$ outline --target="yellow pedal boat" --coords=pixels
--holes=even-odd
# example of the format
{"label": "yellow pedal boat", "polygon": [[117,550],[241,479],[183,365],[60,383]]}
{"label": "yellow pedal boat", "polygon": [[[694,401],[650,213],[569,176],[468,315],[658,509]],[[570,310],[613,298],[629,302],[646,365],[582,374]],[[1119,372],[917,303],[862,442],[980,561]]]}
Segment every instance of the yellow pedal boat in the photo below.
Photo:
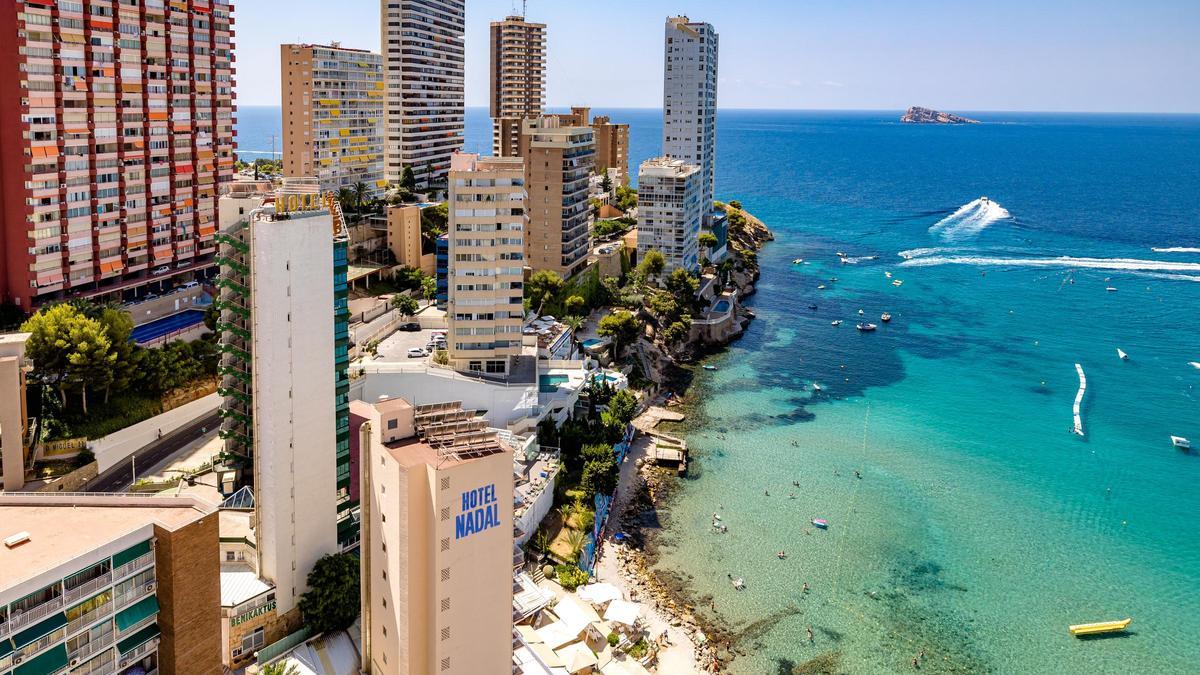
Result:
{"label": "yellow pedal boat", "polygon": [[1069,632],[1075,637],[1100,634],[1123,631],[1129,626],[1132,620],[1130,617],[1123,620],[1070,625]]}

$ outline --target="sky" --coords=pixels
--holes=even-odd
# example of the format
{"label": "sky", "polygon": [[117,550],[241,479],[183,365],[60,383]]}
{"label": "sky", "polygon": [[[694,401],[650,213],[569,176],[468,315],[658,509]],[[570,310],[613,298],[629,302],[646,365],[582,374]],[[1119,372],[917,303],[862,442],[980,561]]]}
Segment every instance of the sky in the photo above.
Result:
{"label": "sky", "polygon": [[[720,35],[718,106],[728,108],[897,110],[914,105],[957,111],[1200,112],[1200,0],[717,0],[529,0],[527,19],[548,24],[547,105],[660,108],[662,95],[662,45],[665,17],[685,11],[692,20],[711,22]],[[379,0],[234,0],[239,105],[279,105],[279,44],[298,41],[379,50]],[[513,0],[467,0],[467,106],[486,106],[488,83],[488,23],[513,12]]]}

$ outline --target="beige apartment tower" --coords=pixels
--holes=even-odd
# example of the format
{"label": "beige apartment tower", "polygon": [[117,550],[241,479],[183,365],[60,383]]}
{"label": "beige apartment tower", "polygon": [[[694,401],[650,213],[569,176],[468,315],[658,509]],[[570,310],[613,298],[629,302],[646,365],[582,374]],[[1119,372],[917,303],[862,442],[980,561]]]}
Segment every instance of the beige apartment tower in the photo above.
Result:
{"label": "beige apartment tower", "polygon": [[517,155],[521,120],[541,115],[545,105],[546,25],[526,22],[523,16],[507,16],[504,21],[490,23],[490,88],[489,109],[493,122],[493,155],[500,157]]}
{"label": "beige apartment tower", "polygon": [[598,173],[603,169],[617,169],[621,185],[628,185],[630,176],[629,167],[629,124],[613,124],[608,116],[594,116],[589,123],[591,108],[584,106],[573,106],[569,114],[544,115],[557,118],[560,126],[592,126],[596,151],[594,164]]}
{"label": "beige apartment tower", "polygon": [[317,177],[322,192],[352,189],[359,183],[365,184],[372,196],[381,193],[387,185],[383,175],[384,86],[381,56],[364,50],[342,48],[338,45],[283,44],[280,49],[283,131],[283,173],[287,176]]}
{"label": "beige apartment tower", "polygon": [[571,277],[586,265],[591,231],[591,217],[588,199],[588,184],[594,165],[595,154],[594,133],[585,121],[576,126],[562,123],[566,116],[549,115],[523,121],[519,155],[525,160],[525,171],[529,222],[525,238],[526,265],[535,271],[550,270],[565,279]]}
{"label": "beige apartment tower", "polygon": [[524,241],[527,219],[525,211],[526,192],[524,162],[519,158],[482,158],[475,154],[453,154],[449,176],[448,271],[448,349],[452,367],[458,370],[482,373],[503,377],[510,373],[513,358],[519,356],[522,344]]}
{"label": "beige apartment tower", "polygon": [[457,403],[414,406],[396,397],[371,404],[357,400],[351,403],[351,425],[357,428],[363,469],[362,605],[364,672],[374,675],[407,675],[411,674],[468,675],[512,672],[513,534],[513,453],[475,411],[465,410]]}

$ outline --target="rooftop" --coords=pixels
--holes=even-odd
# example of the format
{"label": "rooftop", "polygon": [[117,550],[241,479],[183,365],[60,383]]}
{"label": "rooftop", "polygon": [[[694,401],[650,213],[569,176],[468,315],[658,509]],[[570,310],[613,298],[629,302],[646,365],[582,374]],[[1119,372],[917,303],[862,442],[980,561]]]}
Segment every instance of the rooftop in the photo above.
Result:
{"label": "rooftop", "polygon": [[[149,525],[157,525],[169,531],[177,530],[215,512],[215,506],[193,497],[169,497],[138,495],[8,493],[0,495],[0,538],[6,538],[21,532],[29,533],[29,540],[11,548],[0,548],[0,579],[4,587],[13,587],[28,579],[66,564],[123,536]],[[68,519],[70,530],[63,528]]]}
{"label": "rooftop", "polygon": [[699,166],[688,164],[683,160],[662,156],[646,160],[640,165],[639,174],[669,177],[683,177],[699,171]]}

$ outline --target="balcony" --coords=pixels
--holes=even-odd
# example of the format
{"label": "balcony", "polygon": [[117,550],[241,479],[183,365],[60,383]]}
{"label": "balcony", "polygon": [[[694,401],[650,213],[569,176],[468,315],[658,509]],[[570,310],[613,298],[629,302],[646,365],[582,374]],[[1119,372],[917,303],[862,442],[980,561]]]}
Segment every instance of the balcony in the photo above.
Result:
{"label": "balcony", "polygon": [[78,600],[92,595],[97,591],[112,584],[112,573],[106,572],[99,576],[77,587],[65,590],[63,596],[64,600],[67,604],[71,604]]}
{"label": "balcony", "polygon": [[53,599],[19,614],[13,614],[10,618],[7,627],[9,631],[15,631],[21,628],[34,624],[39,620],[63,608],[64,601],[61,595]]}
{"label": "balcony", "polygon": [[114,640],[114,635],[111,628],[98,638],[92,638],[89,642],[78,649],[67,653],[68,657],[71,662],[81,662],[100,652],[101,651],[110,648]]}
{"label": "balcony", "polygon": [[154,552],[150,551],[124,564],[117,567],[113,572],[112,579],[119,580],[134,573],[146,567],[153,566],[154,562]]}

